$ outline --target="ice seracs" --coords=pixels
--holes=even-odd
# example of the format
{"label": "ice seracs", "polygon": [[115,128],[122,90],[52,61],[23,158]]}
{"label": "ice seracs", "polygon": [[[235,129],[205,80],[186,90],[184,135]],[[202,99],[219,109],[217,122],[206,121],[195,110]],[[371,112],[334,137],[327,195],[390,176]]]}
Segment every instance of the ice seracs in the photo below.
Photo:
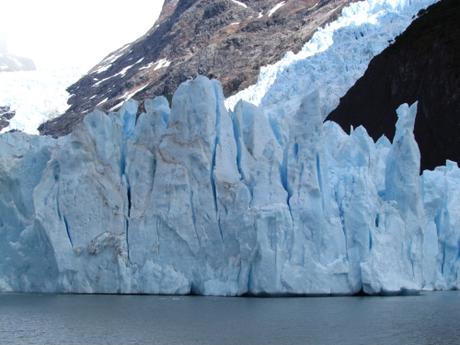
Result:
{"label": "ice seracs", "polygon": [[361,126],[347,136],[335,123],[322,123],[326,110],[323,92],[312,92],[305,97],[296,113],[289,118],[284,140],[263,109],[241,101],[232,113],[226,110],[220,83],[201,77],[181,85],[174,96],[171,109],[164,97],[145,102],[145,112],[138,114],[137,102],[129,101],[116,113],[93,112],[68,136],[56,139],[11,133],[0,136],[0,232],[2,257],[0,261],[0,288],[4,291],[201,294],[212,295],[273,294],[352,294],[363,290],[369,293],[395,293],[406,290],[459,288],[459,261],[460,215],[458,204],[460,169],[453,163],[419,176],[419,153],[412,134],[417,105],[403,105],[398,111],[397,136],[392,144],[384,137],[375,144]]}
{"label": "ice seracs", "polygon": [[364,290],[376,293],[397,291],[401,289],[408,290],[419,290],[423,283],[423,252],[425,212],[423,206],[422,186],[419,174],[420,164],[420,154],[413,133],[417,108],[417,103],[409,107],[405,104],[398,109],[398,121],[394,141],[386,159],[385,178],[385,188],[382,198],[381,210],[376,216],[376,226],[371,231],[372,249],[368,258],[362,265]]}

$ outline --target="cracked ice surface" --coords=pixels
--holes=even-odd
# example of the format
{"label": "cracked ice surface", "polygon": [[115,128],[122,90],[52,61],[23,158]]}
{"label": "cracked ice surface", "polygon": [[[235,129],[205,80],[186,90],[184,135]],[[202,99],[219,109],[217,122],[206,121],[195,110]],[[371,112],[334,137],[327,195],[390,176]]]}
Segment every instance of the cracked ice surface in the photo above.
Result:
{"label": "cracked ice surface", "polygon": [[419,151],[413,135],[416,105],[402,105],[398,110],[397,132],[393,144],[383,137],[375,144],[361,126],[348,135],[332,122],[325,123],[324,95],[319,91],[307,95],[288,123],[285,144],[281,145],[276,131],[263,109],[244,102],[237,104],[234,112],[227,112],[219,82],[200,77],[181,85],[174,96],[171,109],[164,97],[146,101],[145,112],[139,115],[136,102],[129,100],[118,113],[92,112],[71,135],[57,139],[8,132],[0,137],[0,291],[19,291],[186,294],[191,292],[205,295],[355,293],[362,289],[370,293],[389,293],[404,290],[460,288],[459,242],[460,236],[460,170],[454,162],[419,176]]}

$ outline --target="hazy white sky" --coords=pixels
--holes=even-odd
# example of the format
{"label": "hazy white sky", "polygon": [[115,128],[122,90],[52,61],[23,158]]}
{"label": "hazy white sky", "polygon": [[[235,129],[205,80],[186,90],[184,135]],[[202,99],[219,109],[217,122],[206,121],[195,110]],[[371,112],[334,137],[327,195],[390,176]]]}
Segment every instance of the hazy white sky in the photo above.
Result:
{"label": "hazy white sky", "polygon": [[110,52],[139,37],[152,27],[161,10],[163,0],[13,0],[1,0],[0,5],[0,10],[2,14],[0,22],[0,34],[8,43],[9,52],[33,58],[39,66],[50,65],[74,65],[84,68],[90,68]]}

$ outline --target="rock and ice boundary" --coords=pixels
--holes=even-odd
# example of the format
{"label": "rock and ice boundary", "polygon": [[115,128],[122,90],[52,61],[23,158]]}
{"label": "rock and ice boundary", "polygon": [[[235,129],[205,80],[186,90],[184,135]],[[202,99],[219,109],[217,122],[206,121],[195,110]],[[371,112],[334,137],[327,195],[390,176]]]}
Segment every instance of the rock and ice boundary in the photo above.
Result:
{"label": "rock and ice boundary", "polygon": [[417,105],[402,105],[398,110],[399,120],[393,145],[385,137],[374,143],[361,126],[348,135],[334,123],[323,121],[327,114],[319,91],[304,98],[299,109],[288,121],[282,134],[262,109],[241,101],[232,113],[226,110],[220,83],[201,77],[181,85],[174,96],[171,109],[164,97],[145,102],[145,112],[139,115],[137,104],[131,100],[117,113],[92,112],[69,136],[55,139],[15,132],[0,137],[0,291],[102,293],[200,294],[209,295],[280,294],[351,294],[363,291],[371,294],[421,290],[460,288],[460,170],[454,162],[419,176],[420,155],[413,134]]}

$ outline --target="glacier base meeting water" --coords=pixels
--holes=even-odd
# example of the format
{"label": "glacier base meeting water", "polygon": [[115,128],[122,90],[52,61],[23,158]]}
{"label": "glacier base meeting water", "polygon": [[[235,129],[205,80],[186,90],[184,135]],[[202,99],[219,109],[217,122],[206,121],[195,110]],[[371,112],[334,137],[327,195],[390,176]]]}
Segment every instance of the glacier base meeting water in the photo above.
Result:
{"label": "glacier base meeting water", "polygon": [[447,162],[445,166],[420,174],[420,155],[413,134],[417,105],[403,105],[397,110],[399,118],[393,143],[384,137],[374,143],[361,126],[348,135],[332,122],[323,123],[326,116],[321,92],[313,92],[304,98],[299,110],[284,118],[285,127],[279,128],[261,109],[242,100],[232,112],[226,110],[221,87],[217,81],[200,77],[181,85],[173,97],[171,109],[165,97],[146,101],[142,113],[134,101],[127,102],[117,113],[92,112],[70,135],[56,139],[15,132],[0,136],[0,251],[0,291],[30,292],[119,293],[232,295],[354,294],[362,291],[372,294],[459,288],[460,171],[456,163]]}

